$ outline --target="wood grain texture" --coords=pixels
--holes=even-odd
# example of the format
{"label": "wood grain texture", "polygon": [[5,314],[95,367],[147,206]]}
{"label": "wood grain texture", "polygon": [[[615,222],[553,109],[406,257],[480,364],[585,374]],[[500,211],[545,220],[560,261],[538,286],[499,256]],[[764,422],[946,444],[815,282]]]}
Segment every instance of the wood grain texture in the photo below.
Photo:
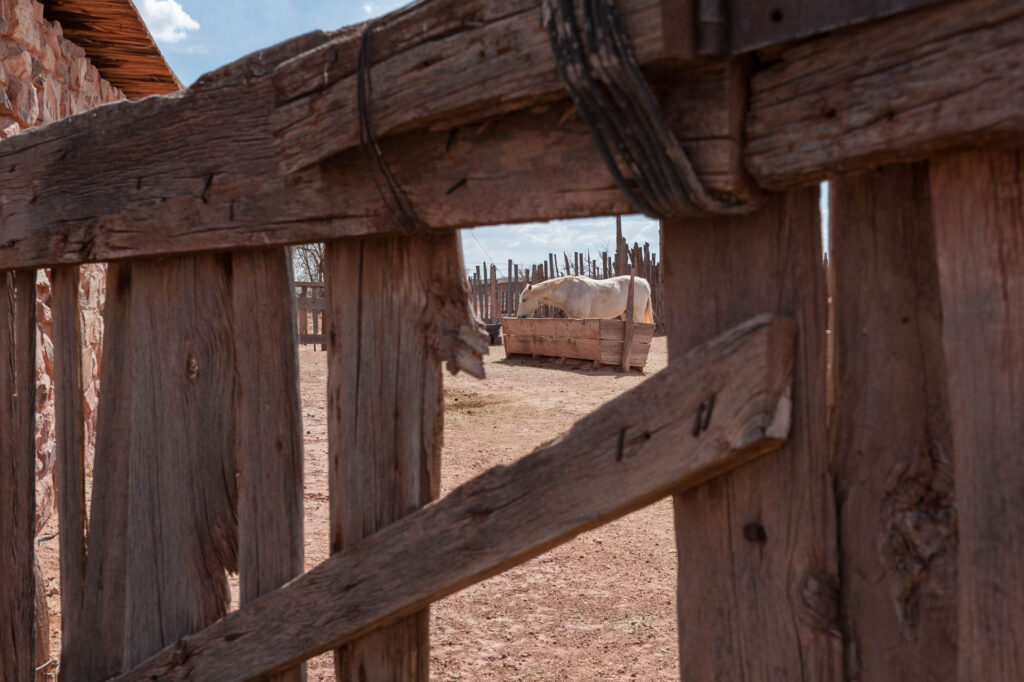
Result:
{"label": "wood grain texture", "polygon": [[[437,261],[460,260],[454,236],[328,242],[326,253],[329,352],[328,359],[328,393],[330,473],[331,552],[339,552],[417,510],[437,496],[440,486],[441,422],[441,356],[424,333],[429,292],[436,288],[434,266]],[[429,614],[426,609],[337,649],[335,657],[336,676],[341,680],[387,679],[392,680],[426,680],[429,675]]]}
{"label": "wood grain texture", "polygon": [[[504,336],[504,347],[507,355],[536,355],[548,357],[593,360],[600,364],[613,365],[621,365],[623,358],[623,342],[538,336],[516,336]],[[646,362],[651,344],[638,341],[632,344],[628,357],[631,367],[643,368]]]}
{"label": "wood grain texture", "polygon": [[[238,464],[239,598],[244,605],[302,573],[304,550],[303,521],[303,437],[295,322],[296,318],[291,267],[286,249],[273,248],[231,254],[231,294],[235,365],[235,457]],[[280,682],[305,680],[302,665],[274,678]]]}
{"label": "wood grain texture", "polygon": [[184,635],[197,630],[225,615],[229,596],[225,570],[237,571],[236,479],[234,413],[235,372],[229,256],[185,256],[132,263],[130,316],[132,384],[129,454],[128,534],[124,666],[131,667]]}
{"label": "wood grain texture", "polygon": [[[707,343],[669,367],[581,420],[567,433],[510,466],[494,468],[462,486],[442,500],[413,513],[331,557],[312,571],[167,649],[119,679],[125,680],[172,679],[240,680],[282,668],[421,609],[428,603],[525,561],[581,533],[651,503],[676,490],[691,487],[778,446],[789,430],[788,390],[793,364],[793,322],[761,315]],[[691,428],[700,403],[717,394],[715,417],[706,431],[694,437]]]}
{"label": "wood grain texture", "polygon": [[[322,163],[285,176],[279,169],[270,119],[278,105],[271,74],[279,64],[333,38],[327,34],[311,34],[262,51],[201,78],[194,86],[178,94],[111,105],[0,141],[0,210],[5,238],[0,246],[0,263],[59,264],[325,240],[345,236],[397,233],[396,223],[385,208],[359,151],[350,144]],[[525,87],[519,97],[496,100],[484,88],[459,93],[482,100],[470,117],[417,120],[418,106],[395,111],[408,119],[382,140],[382,151],[424,222],[439,231],[492,223],[623,213],[633,210],[616,186],[569,100],[546,87],[541,102],[525,103],[539,94]],[[731,64],[697,64],[680,71],[664,60],[647,68],[652,88],[663,101],[666,118],[708,186],[716,192],[754,192],[741,166],[742,120],[746,81],[743,69]],[[425,3],[409,16],[438,15],[423,23],[397,22],[407,34],[393,36],[383,28],[374,43],[382,50],[406,50],[394,58],[400,62],[414,48],[448,50],[461,43],[459,54],[477,60],[466,42],[489,36],[481,63],[464,75],[499,77],[495,62],[550,60],[550,46],[538,43],[529,53],[504,52],[501,35],[488,25],[473,28],[473,8],[499,7],[488,2]],[[627,24],[661,32],[652,0],[628,0],[621,9]],[[398,99],[416,96],[422,106],[443,99],[428,80]],[[355,135],[332,116],[319,121],[331,139]],[[664,43],[664,39],[636,34],[638,50]],[[323,62],[308,74],[322,80]],[[349,109],[355,103],[355,91],[345,91]],[[539,23],[529,30],[546,39]],[[643,8],[648,19],[630,19]],[[355,62],[337,62],[350,72]],[[375,96],[378,111],[387,103]],[[443,32],[457,29],[447,41]],[[522,100],[510,113],[510,102]]]}
{"label": "wood grain texture", "polygon": [[104,326],[100,400],[97,409],[97,432],[95,449],[93,493],[89,518],[88,545],[82,606],[79,618],[72,623],[74,636],[62,643],[61,678],[74,682],[88,682],[109,677],[123,669],[126,579],[128,542],[128,517],[130,414],[133,398],[131,334],[130,329],[131,283],[131,265],[109,264],[107,271],[103,317]]}
{"label": "wood grain texture", "polygon": [[1024,587],[1018,570],[1024,560],[1024,468],[1019,445],[1024,436],[1024,423],[1020,419],[1024,388],[1024,311],[1019,304],[1024,296],[1024,151],[962,152],[931,159],[930,176],[943,320],[943,343],[947,368],[955,468],[959,539],[958,574],[959,680],[1014,680],[1024,678]]}
{"label": "wood grain texture", "polygon": [[[679,629],[681,678],[699,680],[802,680],[819,682],[842,679],[842,643],[839,620],[836,526],[825,424],[825,283],[822,271],[817,187],[770,196],[764,207],[748,217],[662,222],[662,246],[671,367],[703,341],[763,308],[796,318],[798,333],[793,399],[793,429],[789,441],[777,457],[766,458],[674,498],[679,563]],[[712,428],[719,415],[720,396],[706,406]]]}
{"label": "wood grain texture", "polygon": [[761,0],[721,0],[722,13],[729,18],[724,30],[727,35],[727,50],[736,54],[862,23],[913,9],[941,3],[948,0],[778,0],[768,3]]}
{"label": "wood grain texture", "polygon": [[[381,20],[374,29],[372,62],[374,131],[379,137],[397,130],[427,127],[436,122],[445,128],[532,105],[540,101],[565,99],[565,89],[557,71],[549,37],[541,21],[541,0],[515,0],[499,3],[476,0],[441,2],[436,1],[417,4]],[[359,144],[356,66],[363,28],[355,28],[279,66],[274,75],[278,105],[272,120],[279,163],[289,173]],[[666,35],[661,21],[663,0],[633,0],[619,4],[619,13],[639,65],[665,60],[670,36]]]}
{"label": "wood grain texture", "polygon": [[56,476],[60,553],[61,640],[72,651],[77,645],[71,642],[78,633],[75,623],[79,620],[83,601],[86,561],[85,529],[86,517],[84,445],[85,441],[82,399],[82,345],[79,300],[79,269],[76,265],[53,268],[51,280],[51,295],[55,421],[56,425]]}
{"label": "wood grain texture", "polygon": [[780,187],[815,182],[827,175],[901,161],[922,159],[940,149],[1024,140],[1024,81],[1019,77],[1024,49],[1024,7],[1012,0],[978,0],[950,3],[825,36],[765,55],[766,66],[753,75],[745,157],[747,167],[763,187]]}
{"label": "wood grain texture", "polygon": [[0,593],[0,680],[9,681],[35,679],[36,640],[34,554],[35,522],[35,348],[36,336],[35,269],[0,272],[0,506]]}
{"label": "wood grain texture", "polygon": [[849,680],[949,680],[957,664],[957,518],[954,500],[953,452],[942,340],[942,320],[927,164],[893,166],[831,182],[830,266],[834,274],[836,409],[833,420],[842,584],[842,610],[845,615],[846,657]]}

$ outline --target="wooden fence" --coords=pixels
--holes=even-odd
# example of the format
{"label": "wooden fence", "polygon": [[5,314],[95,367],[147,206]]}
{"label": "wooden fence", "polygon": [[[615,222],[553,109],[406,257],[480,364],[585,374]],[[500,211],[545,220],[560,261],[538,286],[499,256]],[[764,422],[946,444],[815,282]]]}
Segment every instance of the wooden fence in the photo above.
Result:
{"label": "wooden fence", "polygon": [[[651,298],[657,330],[663,331],[666,327],[664,319],[664,289],[662,284],[661,267],[656,255],[651,253],[650,244],[645,242],[642,247],[636,243],[630,249],[619,228],[616,240],[620,246],[611,256],[606,252],[595,254],[600,260],[587,253],[575,252],[571,255],[563,253],[560,260],[554,253],[549,253],[547,261],[532,265],[514,264],[510,258],[501,273],[495,263],[478,265],[470,275],[471,298],[475,312],[485,322],[496,323],[504,316],[516,316],[519,297],[527,285],[566,275],[583,275],[597,280],[634,273],[646,279],[651,286]],[[541,317],[564,317],[564,312],[547,305],[541,305],[536,314]]]}
{"label": "wooden fence", "polygon": [[293,285],[296,297],[297,318],[296,323],[299,344],[320,344],[320,350],[326,350],[327,337],[326,332],[327,328],[324,316],[326,308],[325,286],[321,283],[295,281]]}
{"label": "wooden fence", "polygon": [[[0,140],[0,289],[0,677],[30,681],[37,666],[33,607],[35,268],[52,267],[63,680],[301,678],[304,659],[334,648],[341,679],[424,679],[429,668],[428,604],[630,511],[672,494],[678,556],[679,662],[683,679],[1016,681],[1024,678],[1024,468],[1020,406],[1024,400],[1024,190],[1023,1],[993,0],[824,3],[813,12],[805,2],[621,0],[615,3],[639,67],[608,72],[647,75],[663,140],[697,180],[660,227],[670,366],[516,463],[488,471],[432,504],[439,493],[441,364],[480,375],[485,339],[475,322],[456,229],[473,225],[627,213],[634,209],[572,106],[559,75],[600,60],[558,65],[537,2],[433,0],[408,7],[362,30],[307,34],[223,67],[179,95],[120,102]],[[295,307],[285,244],[325,240],[331,557],[303,575],[302,442]],[[77,265],[109,260],[93,495],[85,514]],[[827,416],[826,281],[822,278],[818,183],[831,177],[834,407]],[[229,614],[226,572],[238,570],[241,607]],[[556,22],[554,39],[573,34]]]}

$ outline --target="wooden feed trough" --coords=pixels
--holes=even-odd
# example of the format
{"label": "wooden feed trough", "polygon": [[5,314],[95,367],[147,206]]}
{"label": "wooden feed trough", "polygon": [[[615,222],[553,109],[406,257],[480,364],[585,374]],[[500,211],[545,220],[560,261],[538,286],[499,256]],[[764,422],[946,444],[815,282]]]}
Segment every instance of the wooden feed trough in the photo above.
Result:
{"label": "wooden feed trough", "polygon": [[[576,359],[591,360],[597,365],[622,365],[626,321],[616,319],[505,318],[501,319],[506,356],[524,354]],[[629,352],[628,366],[643,369],[649,353],[655,325],[646,323],[634,323],[633,337]]]}

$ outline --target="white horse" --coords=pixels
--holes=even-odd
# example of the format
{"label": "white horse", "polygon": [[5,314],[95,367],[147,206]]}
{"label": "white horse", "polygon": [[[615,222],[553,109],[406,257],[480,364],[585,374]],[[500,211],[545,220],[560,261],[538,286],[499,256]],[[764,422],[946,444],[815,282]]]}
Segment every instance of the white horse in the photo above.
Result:
{"label": "white horse", "polygon": [[[560,308],[571,318],[589,318],[610,319],[625,316],[630,275],[597,280],[582,276],[564,276],[527,286],[520,296],[517,317],[522,318],[530,317],[540,305],[545,304]],[[634,297],[633,316],[634,322],[654,323],[650,284],[644,279],[636,276],[634,286]]]}

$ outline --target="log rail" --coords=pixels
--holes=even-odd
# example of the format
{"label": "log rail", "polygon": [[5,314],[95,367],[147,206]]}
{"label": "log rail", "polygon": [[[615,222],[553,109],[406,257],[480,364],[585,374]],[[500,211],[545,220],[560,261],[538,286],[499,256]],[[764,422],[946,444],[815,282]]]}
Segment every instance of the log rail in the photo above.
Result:
{"label": "log rail", "polygon": [[[210,73],[182,93],[112,104],[0,142],[0,217],[4,226],[0,267],[38,266],[315,241],[329,238],[393,233],[396,228],[360,158],[353,82],[359,27],[332,34],[312,33],[264,50]],[[1016,68],[1024,40],[1024,13],[1019,2],[980,0],[940,3],[876,21],[868,21],[794,42],[793,38],[819,29],[794,27],[792,35],[777,35],[751,59],[750,54],[697,60],[691,38],[706,25],[678,7],[682,0],[625,0],[617,4],[634,47],[671,126],[710,190],[739,197],[755,197],[759,186],[773,189],[814,183],[831,174],[924,157],[946,147],[1024,141],[1024,89]],[[448,230],[490,223],[606,215],[630,211],[561,89],[539,19],[539,0],[500,3],[435,1],[412,6],[380,22],[373,45],[374,123],[384,155],[430,229]]]}
{"label": "log rail", "polygon": [[[1024,559],[1020,457],[1022,233],[1024,114],[1024,0],[851,0],[841,5],[800,0],[618,0],[615,5],[668,123],[711,192],[757,204],[747,216],[682,216],[663,225],[671,367],[511,467],[490,471],[439,502],[435,497],[441,428],[440,363],[481,376],[485,343],[473,318],[455,229],[485,224],[616,214],[630,211],[558,81],[537,0],[432,0],[396,12],[375,25],[373,123],[384,155],[426,227],[417,235],[398,229],[361,157],[354,80],[362,27],[301,36],[209,73],[184,92],[109,105],[0,141],[0,267],[6,284],[0,370],[0,540],[13,549],[0,559],[0,673],[20,681],[31,674],[32,449],[35,267],[56,267],[53,313],[57,335],[62,589],[68,601],[61,675],[66,679],[240,679],[267,674],[301,680],[304,657],[341,645],[341,668],[373,648],[373,630],[396,623],[408,636],[402,652],[384,659],[380,677],[412,680],[425,674],[427,604],[666,494],[675,494],[681,653],[686,678],[823,680],[920,678],[1023,680],[1024,590],[1013,569]],[[395,467],[376,493],[332,509],[332,558],[301,577],[301,407],[297,395],[296,316],[284,244],[328,241],[337,277],[354,280],[327,300],[333,484],[348,485],[356,448]],[[75,344],[75,265],[109,261],[93,506],[85,516]],[[816,183],[840,176],[832,211],[848,211],[830,261],[837,273],[836,415],[825,416],[824,285],[820,278]],[[226,570],[243,572],[243,608],[227,616]],[[361,428],[357,414],[398,416],[401,429]],[[727,326],[762,310],[796,319],[795,356],[792,323],[766,315],[708,340]],[[404,277],[382,282],[376,262],[400,269]],[[270,327],[265,344],[245,339]],[[731,471],[773,448],[781,452]]]}

